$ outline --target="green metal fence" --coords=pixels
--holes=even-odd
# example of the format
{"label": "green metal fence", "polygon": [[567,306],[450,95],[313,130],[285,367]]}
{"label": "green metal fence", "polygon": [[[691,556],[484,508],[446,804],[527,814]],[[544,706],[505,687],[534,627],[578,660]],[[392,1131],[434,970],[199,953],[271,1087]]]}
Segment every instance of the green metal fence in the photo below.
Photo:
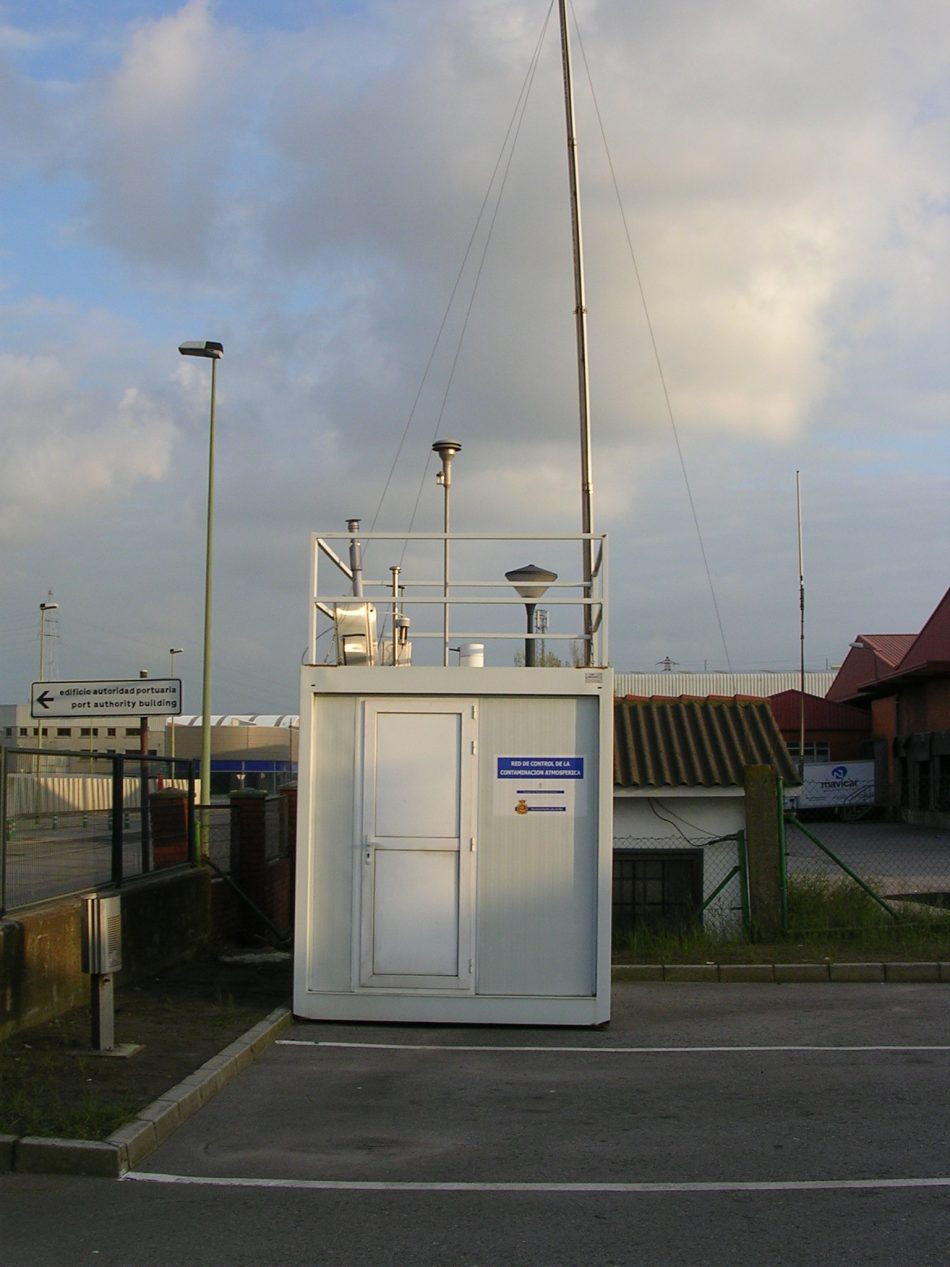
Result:
{"label": "green metal fence", "polygon": [[782,863],[783,885],[783,922],[786,929],[809,931],[802,918],[809,909],[818,916],[823,902],[826,910],[820,921],[823,929],[836,927],[843,931],[858,929],[871,922],[886,923],[941,921],[950,913],[950,831],[884,821],[882,817],[869,814],[856,821],[837,814],[804,816],[786,811],[783,820]]}

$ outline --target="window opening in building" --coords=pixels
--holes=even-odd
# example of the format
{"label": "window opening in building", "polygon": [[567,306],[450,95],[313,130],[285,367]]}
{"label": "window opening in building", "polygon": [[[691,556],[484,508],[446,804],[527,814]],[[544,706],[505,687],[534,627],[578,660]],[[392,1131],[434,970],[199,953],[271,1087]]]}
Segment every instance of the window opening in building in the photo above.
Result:
{"label": "window opening in building", "polygon": [[[806,741],[804,748],[804,758],[806,762],[811,761],[822,762],[831,760],[830,743],[825,741]],[[789,753],[794,758],[798,758],[800,749],[799,741],[790,740],[785,742]]]}
{"label": "window opening in building", "polygon": [[950,755],[941,755],[938,760],[937,808],[941,810],[950,810]]}
{"label": "window opening in building", "polygon": [[916,807],[920,809],[929,809],[931,805],[931,772],[929,759],[916,763],[917,792]]}
{"label": "window opening in building", "polygon": [[615,934],[651,925],[674,925],[692,922],[700,916],[702,897],[702,877],[703,855],[701,849],[667,849],[615,850],[613,862],[613,925]]}

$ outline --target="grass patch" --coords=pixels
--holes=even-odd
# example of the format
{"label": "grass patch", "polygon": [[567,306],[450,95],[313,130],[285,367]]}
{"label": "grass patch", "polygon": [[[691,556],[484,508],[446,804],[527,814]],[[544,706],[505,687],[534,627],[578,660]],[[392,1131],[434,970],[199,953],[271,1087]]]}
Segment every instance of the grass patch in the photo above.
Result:
{"label": "grass patch", "polygon": [[90,1053],[91,1018],[87,1007],[78,1008],[40,1026],[14,1033],[0,1043],[0,1133],[101,1141],[290,998],[289,967],[237,966],[195,960],[152,980],[116,990],[115,1020],[116,1042],[141,1044],[141,1050],[127,1059]]}
{"label": "grass patch", "polygon": [[136,1114],[141,1106],[132,1092],[117,1095],[114,1090],[97,1085],[93,1062],[76,1056],[66,1057],[69,1063],[64,1067],[63,1058],[49,1052],[33,1054],[28,1050],[0,1060],[0,1132],[15,1135],[32,1135],[83,1140],[101,1140]]}
{"label": "grass patch", "polygon": [[80,1008],[35,1029],[20,1031],[0,1043],[0,1133],[100,1141],[262,1018],[261,1008],[171,996],[128,997],[116,1011],[116,1042],[142,1043],[143,1050],[127,1058],[90,1054],[91,1030],[88,1009]]}
{"label": "grass patch", "polygon": [[950,961],[950,912],[937,905],[926,905],[896,898],[885,899],[898,918],[893,916],[848,877],[814,876],[796,878],[789,883],[787,928],[781,935],[767,940],[750,940],[732,927],[719,928],[696,921],[675,926],[645,925],[615,936],[614,961],[626,963],[728,963],[852,961]]}

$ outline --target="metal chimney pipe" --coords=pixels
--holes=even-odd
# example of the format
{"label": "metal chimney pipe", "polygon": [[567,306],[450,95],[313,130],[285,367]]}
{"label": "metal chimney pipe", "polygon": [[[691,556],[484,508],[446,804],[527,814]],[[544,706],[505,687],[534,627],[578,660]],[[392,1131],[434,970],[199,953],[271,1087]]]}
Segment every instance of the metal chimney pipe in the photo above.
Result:
{"label": "metal chimney pipe", "polygon": [[[363,597],[362,564],[362,550],[360,541],[354,535],[349,548],[349,556],[352,578],[353,596],[358,597]],[[358,533],[361,521],[357,518],[347,519],[347,530],[354,534]]]}

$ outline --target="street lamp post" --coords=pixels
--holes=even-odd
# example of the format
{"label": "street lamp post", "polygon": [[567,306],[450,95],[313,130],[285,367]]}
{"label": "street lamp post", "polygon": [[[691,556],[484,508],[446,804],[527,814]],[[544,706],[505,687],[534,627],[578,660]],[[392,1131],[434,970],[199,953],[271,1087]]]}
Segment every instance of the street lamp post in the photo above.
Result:
{"label": "street lamp post", "polygon": [[206,341],[187,341],[178,346],[181,355],[203,357],[211,360],[209,447],[204,608],[202,684],[202,722],[200,772],[202,793],[199,819],[201,855],[207,856],[210,840],[210,821],[208,811],[211,792],[211,732],[210,727],[211,681],[212,588],[215,427],[216,381],[217,361],[223,357],[223,346],[220,342]]}
{"label": "street lamp post", "polygon": [[557,581],[557,573],[529,564],[524,567],[507,572],[506,578],[520,596],[526,600],[525,605],[527,621],[527,636],[525,642],[525,667],[536,667],[536,641],[534,635],[534,619],[537,600],[543,597],[550,585]]}
{"label": "street lamp post", "polygon": [[[40,617],[39,679],[44,681],[45,665],[45,647],[47,635],[47,612],[58,610],[58,603],[51,601],[39,603]],[[39,779],[41,771],[41,755],[36,753],[34,771],[34,818],[38,813],[39,791]],[[43,720],[39,717],[37,727],[37,748],[43,750]]]}
{"label": "street lamp post", "polygon": [[[174,764],[175,754],[175,719],[173,716],[170,720],[171,739],[170,746],[171,750],[170,755],[173,763],[171,773],[174,779],[176,772]],[[183,648],[177,647],[173,647],[169,649],[170,663],[170,676],[173,680],[175,676],[175,657],[183,652]]]}

